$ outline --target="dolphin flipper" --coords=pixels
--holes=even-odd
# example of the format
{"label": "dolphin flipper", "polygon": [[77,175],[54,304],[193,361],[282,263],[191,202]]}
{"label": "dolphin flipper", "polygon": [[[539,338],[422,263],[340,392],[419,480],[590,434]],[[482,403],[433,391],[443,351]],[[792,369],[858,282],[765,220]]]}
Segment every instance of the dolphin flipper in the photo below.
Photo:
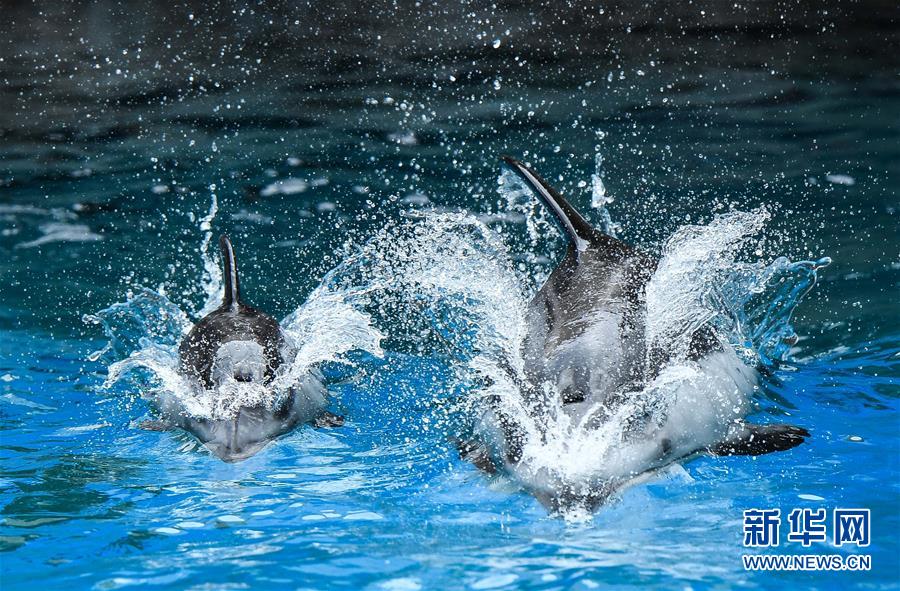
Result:
{"label": "dolphin flipper", "polygon": [[553,212],[566,235],[574,246],[577,254],[591,249],[604,255],[604,258],[614,261],[620,261],[635,254],[634,249],[625,243],[610,236],[596,229],[555,189],[534,171],[518,160],[509,156],[502,156],[503,161],[513,169],[532,189],[546,206]]}
{"label": "dolphin flipper", "polygon": [[742,423],[737,430],[724,441],[710,449],[710,453],[718,456],[737,455],[761,455],[774,452],[788,450],[801,444],[811,434],[804,428],[785,424],[761,425]]}

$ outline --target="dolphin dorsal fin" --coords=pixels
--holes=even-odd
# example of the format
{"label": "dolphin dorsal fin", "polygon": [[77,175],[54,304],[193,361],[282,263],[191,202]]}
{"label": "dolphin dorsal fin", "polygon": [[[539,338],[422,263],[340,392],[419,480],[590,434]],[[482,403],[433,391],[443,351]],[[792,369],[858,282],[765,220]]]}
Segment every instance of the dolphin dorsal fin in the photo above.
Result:
{"label": "dolphin dorsal fin", "polygon": [[233,248],[230,240],[226,234],[220,236],[219,242],[224,268],[224,293],[222,307],[236,311],[240,305],[240,300],[239,283],[236,263]]}
{"label": "dolphin dorsal fin", "polygon": [[626,244],[594,228],[565,198],[534,171],[518,160],[509,156],[503,156],[502,159],[528,184],[541,200],[554,214],[577,254],[584,252],[590,248],[601,253],[612,260],[620,260],[633,252],[632,248]]}

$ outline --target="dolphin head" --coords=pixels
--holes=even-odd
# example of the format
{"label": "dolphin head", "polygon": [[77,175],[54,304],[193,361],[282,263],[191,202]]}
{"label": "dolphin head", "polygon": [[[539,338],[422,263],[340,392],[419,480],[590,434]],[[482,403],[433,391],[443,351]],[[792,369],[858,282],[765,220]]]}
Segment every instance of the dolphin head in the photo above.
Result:
{"label": "dolphin head", "polygon": [[241,407],[234,416],[226,419],[192,419],[187,427],[214,455],[226,462],[237,462],[253,456],[269,443],[276,435],[284,429],[284,418],[276,416],[277,413],[262,407]]}
{"label": "dolphin head", "polygon": [[264,347],[257,342],[250,340],[236,340],[223,343],[215,353],[210,373],[210,377],[213,387],[219,388],[232,381],[264,385],[266,380],[267,368],[268,363]]}
{"label": "dolphin head", "polygon": [[[241,298],[237,268],[233,248],[227,236],[221,236],[220,243],[223,262],[224,296],[220,306],[197,322],[179,346],[182,373],[196,382],[202,396],[209,401],[211,412],[203,418],[176,411],[174,423],[196,436],[213,454],[228,462],[243,460],[255,454],[273,439],[314,414],[311,408],[307,414],[300,413],[293,390],[287,396],[279,385],[279,371],[291,354],[289,339],[275,319],[245,303]],[[318,408],[324,408],[324,398],[316,398]]]}
{"label": "dolphin head", "polygon": [[[238,462],[254,455],[281,434],[287,432],[301,420],[308,417],[296,415],[297,403],[295,392],[291,389],[287,396],[273,402],[256,402],[250,401],[243,403],[225,416],[215,418],[188,416],[182,416],[179,426],[193,435],[214,455],[225,462]],[[242,389],[245,384],[238,384]]]}
{"label": "dolphin head", "polygon": [[263,345],[253,340],[233,340],[221,344],[215,352],[209,372],[209,388],[222,403],[232,410],[223,418],[190,421],[189,429],[214,455],[227,462],[241,461],[257,453],[283,428],[285,400],[275,401],[273,387],[271,383],[271,360],[267,355]]}

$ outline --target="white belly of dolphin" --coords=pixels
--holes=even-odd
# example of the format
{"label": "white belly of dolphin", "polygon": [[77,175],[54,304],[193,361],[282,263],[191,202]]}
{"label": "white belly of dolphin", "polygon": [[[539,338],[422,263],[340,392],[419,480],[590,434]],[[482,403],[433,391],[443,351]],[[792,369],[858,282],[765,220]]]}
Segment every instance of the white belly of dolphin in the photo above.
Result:
{"label": "white belly of dolphin", "polygon": [[751,396],[758,383],[758,373],[741,362],[731,349],[707,356],[699,361],[666,367],[658,377],[639,393],[635,393],[635,403],[626,402],[611,422],[632,426],[621,429],[624,442],[613,443],[607,461],[597,476],[602,479],[625,483],[632,478],[708,449],[725,440],[735,427],[751,410]]}
{"label": "white belly of dolphin", "polygon": [[[679,458],[701,449],[712,447],[726,438],[737,421],[743,419],[751,410],[751,395],[758,386],[759,374],[742,362],[730,348],[725,351],[713,353],[689,366],[690,370],[682,372],[673,384],[674,389],[668,409],[666,422],[657,437],[667,439],[672,447],[670,457]],[[663,371],[664,374],[681,371],[686,366],[678,366]]]}

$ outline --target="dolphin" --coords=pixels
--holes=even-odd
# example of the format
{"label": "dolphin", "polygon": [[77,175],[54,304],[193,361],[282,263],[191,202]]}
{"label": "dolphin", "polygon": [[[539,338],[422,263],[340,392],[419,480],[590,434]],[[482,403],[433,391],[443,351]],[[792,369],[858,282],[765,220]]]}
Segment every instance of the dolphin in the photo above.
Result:
{"label": "dolphin", "polygon": [[[221,305],[196,323],[179,345],[180,373],[196,386],[219,397],[239,397],[243,388],[274,388],[277,376],[294,351],[288,338],[277,321],[267,314],[245,303],[241,298],[236,260],[231,242],[226,235],[221,235],[219,242],[224,268],[224,295]],[[160,410],[167,420],[163,423],[149,422],[143,426],[157,431],[173,426],[191,433],[215,455],[226,462],[243,460],[253,455],[274,439],[303,423],[314,423],[320,426],[342,425],[343,418],[326,411],[327,397],[321,374],[313,370],[288,387],[286,395],[274,397],[275,403],[242,403],[239,398],[234,400],[234,411],[226,418],[205,418],[190,416],[175,399],[167,398],[160,402]]]}
{"label": "dolphin", "polygon": [[[606,458],[608,465],[597,466],[590,482],[565,482],[535,471],[523,461],[523,447],[531,436],[496,396],[490,398],[472,427],[471,439],[459,444],[460,454],[488,473],[503,472],[512,476],[549,508],[558,509],[572,503],[595,509],[616,490],[656,470],[698,454],[727,455],[757,455],[794,448],[810,434],[805,428],[782,424],[760,425],[744,420],[752,410],[751,393],[758,388],[759,372],[740,361],[732,347],[705,324],[689,336],[682,374],[674,373],[666,367],[673,354],[661,343],[647,343],[645,290],[659,262],[653,257],[593,227],[558,191],[522,162],[507,156],[502,158],[551,211],[567,239],[567,253],[528,305],[522,351],[525,380],[511,376],[523,395],[525,412],[541,426],[540,416],[558,407],[583,431],[599,430],[615,423],[621,426],[621,447]],[[551,384],[549,397],[542,385]]]}

